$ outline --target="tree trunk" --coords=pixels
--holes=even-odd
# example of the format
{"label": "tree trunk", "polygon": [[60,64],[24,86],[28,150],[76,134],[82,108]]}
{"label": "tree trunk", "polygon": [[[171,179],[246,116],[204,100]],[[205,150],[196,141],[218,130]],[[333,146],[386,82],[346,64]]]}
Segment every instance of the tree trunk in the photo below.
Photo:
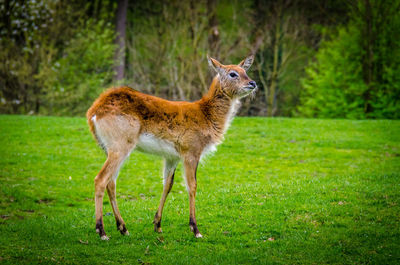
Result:
{"label": "tree trunk", "polygon": [[276,112],[277,109],[276,104],[276,91],[278,79],[279,50],[280,40],[280,13],[279,15],[276,24],[275,30],[275,34],[273,48],[273,61],[271,77],[269,90],[268,97],[268,116],[274,116]]}
{"label": "tree trunk", "polygon": [[114,76],[115,81],[119,81],[124,78],[125,62],[125,47],[126,25],[126,21],[128,4],[128,0],[118,0],[118,5],[116,13],[116,30],[117,34],[116,41],[117,47],[114,59],[115,61],[115,78]]}
{"label": "tree trunk", "polygon": [[374,66],[373,57],[374,57],[373,52],[374,43],[373,24],[373,17],[371,4],[369,0],[365,0],[364,5],[365,3],[365,12],[364,16],[365,18],[364,45],[365,52],[363,63],[363,71],[364,81],[367,86],[367,91],[365,91],[364,96],[365,103],[364,104],[364,113],[368,113],[372,111],[372,107],[370,103],[371,92],[373,89],[374,84],[373,83],[373,70]]}
{"label": "tree trunk", "polygon": [[208,44],[210,52],[214,57],[218,58],[219,56],[219,46],[220,38],[218,28],[218,22],[216,14],[216,0],[207,0],[207,5],[208,23],[209,29],[208,40]]}

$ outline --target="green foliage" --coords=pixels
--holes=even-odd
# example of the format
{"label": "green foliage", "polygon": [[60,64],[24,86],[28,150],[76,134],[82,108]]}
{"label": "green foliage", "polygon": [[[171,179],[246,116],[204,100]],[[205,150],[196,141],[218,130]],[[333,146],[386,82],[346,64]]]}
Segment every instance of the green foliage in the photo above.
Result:
{"label": "green foliage", "polygon": [[[40,107],[41,87],[38,83],[37,71],[41,64],[44,63],[54,55],[54,46],[49,36],[55,37],[53,34],[53,25],[52,6],[45,2],[27,1],[2,1],[0,4],[1,15],[0,24],[0,63],[0,111],[4,113],[23,113],[34,112]],[[42,35],[43,30],[50,33],[46,36]]]}
{"label": "green foliage", "polygon": [[0,234],[0,255],[2,264],[31,264],[44,263],[83,264],[350,264],[395,264],[400,258],[400,231],[399,227],[400,209],[400,121],[374,121],[244,118],[235,119],[218,151],[201,163],[198,170],[197,221],[204,238],[195,239],[189,229],[188,197],[180,164],[175,175],[175,183],[167,200],[162,220],[163,234],[154,233],[152,221],[162,192],[162,160],[156,157],[134,152],[124,165],[118,178],[117,195],[120,210],[130,232],[130,237],[122,237],[116,229],[111,207],[106,196],[104,210],[105,230],[112,238],[107,242],[101,241],[95,232],[93,179],[105,161],[105,156],[89,134],[86,121],[80,118],[0,116]]}
{"label": "green foliage", "polygon": [[307,76],[303,81],[302,105],[298,109],[301,116],[313,117],[336,118],[340,117],[361,119],[366,118],[385,118],[396,119],[400,118],[400,56],[400,44],[396,39],[400,34],[400,18],[395,11],[391,11],[391,5],[400,6],[400,0],[393,3],[376,1],[366,1],[371,4],[371,10],[369,14],[364,2],[359,4],[357,11],[352,12],[353,18],[346,26],[338,27],[336,34],[330,34],[328,39],[323,41],[316,56],[316,60],[307,67],[306,72]]}
{"label": "green foliage", "polygon": [[[6,113],[55,114],[72,115],[83,114],[82,107],[78,106],[77,101],[83,100],[83,105],[88,106],[86,97],[91,97],[89,90],[100,90],[110,79],[106,72],[110,72],[110,64],[108,60],[114,49],[112,42],[114,38],[113,27],[109,21],[113,19],[114,6],[112,2],[96,0],[92,2],[78,1],[37,1],[31,0],[27,1],[14,0],[0,2],[1,17],[0,22],[0,59],[3,63],[0,66],[0,112]],[[74,85],[75,91],[69,91],[60,95],[61,88],[71,89]],[[93,88],[89,88],[92,84]]]}
{"label": "green foliage", "polygon": [[[231,1],[225,0],[191,1],[163,0],[145,1],[129,1],[127,13],[126,50],[124,59],[115,54],[115,21],[123,21],[116,14],[118,1],[104,0],[81,1],[23,0],[0,1],[0,102],[0,113],[14,113],[56,115],[83,115],[90,104],[103,89],[115,85],[128,85],[146,93],[174,100],[197,100],[205,93],[214,74],[208,69],[206,54],[216,57],[223,63],[237,63],[250,53],[255,53],[255,62],[248,75],[257,82],[259,89],[255,98],[244,98],[240,114],[247,115],[326,117],[367,118],[400,118],[400,43],[397,38],[400,34],[400,0],[386,1],[373,0],[325,1],[323,5],[316,1],[261,1],[255,0]],[[112,82],[113,66],[120,65],[120,60],[125,60],[124,80]]]}
{"label": "green foliage", "polygon": [[316,56],[316,61],[311,63],[306,70],[307,78],[303,80],[302,84],[304,89],[302,96],[302,104],[299,108],[300,113],[307,117],[315,117],[334,118],[338,117],[355,118],[365,118],[364,109],[364,103],[362,96],[367,88],[366,84],[362,81],[362,67],[361,62],[362,50],[358,43],[360,36],[357,27],[339,28],[337,35],[333,35],[331,40],[323,42]]}
{"label": "green foliage", "polygon": [[111,83],[113,73],[112,69],[114,52],[116,47],[114,43],[115,35],[112,24],[102,21],[96,22],[89,20],[86,24],[67,45],[64,50],[62,57],[54,62],[52,68],[53,72],[52,81],[46,86],[46,96],[48,100],[48,113],[71,116],[84,114],[101,91]]}

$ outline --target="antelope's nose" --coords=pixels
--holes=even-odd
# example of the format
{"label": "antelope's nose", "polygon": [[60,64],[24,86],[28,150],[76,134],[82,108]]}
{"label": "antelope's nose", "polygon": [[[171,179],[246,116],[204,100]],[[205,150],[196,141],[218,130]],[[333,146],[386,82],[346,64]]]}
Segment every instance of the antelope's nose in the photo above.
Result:
{"label": "antelope's nose", "polygon": [[254,88],[258,87],[257,86],[256,82],[254,81],[250,81],[249,84],[251,86]]}

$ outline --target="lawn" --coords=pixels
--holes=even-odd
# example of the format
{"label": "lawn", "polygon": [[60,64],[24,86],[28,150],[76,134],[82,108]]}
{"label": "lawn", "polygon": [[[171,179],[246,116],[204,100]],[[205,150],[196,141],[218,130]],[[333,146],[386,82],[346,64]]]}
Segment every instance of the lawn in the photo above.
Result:
{"label": "lawn", "polygon": [[396,264],[400,263],[400,121],[376,120],[365,121],[268,118],[236,118],[226,135],[226,139],[215,154],[205,159],[198,169],[197,219],[199,229],[205,238],[196,239],[190,231],[188,198],[180,165],[177,170],[174,186],[167,200],[163,216],[163,234],[153,232],[153,219],[162,191],[161,158],[134,152],[122,168],[117,185],[117,197],[122,215],[131,236],[121,236],[117,230],[108,197],[105,196],[104,216],[105,230],[110,237],[110,241],[101,241],[95,232],[93,180],[105,160],[105,156],[89,134],[85,119],[77,118],[12,116],[2,115],[0,119],[0,234],[0,263],[7,264],[56,263],[79,264]]}

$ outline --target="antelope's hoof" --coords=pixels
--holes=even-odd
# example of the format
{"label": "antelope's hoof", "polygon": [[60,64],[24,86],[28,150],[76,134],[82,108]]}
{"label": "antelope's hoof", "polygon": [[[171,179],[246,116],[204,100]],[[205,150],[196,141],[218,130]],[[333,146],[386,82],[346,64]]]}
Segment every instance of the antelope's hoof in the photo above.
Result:
{"label": "antelope's hoof", "polygon": [[153,222],[154,226],[154,231],[158,233],[162,233],[161,224],[161,220],[156,221],[156,218]]}
{"label": "antelope's hoof", "polygon": [[109,239],[109,237],[105,235],[103,235],[102,237],[101,235],[101,240],[108,241]]}
{"label": "antelope's hoof", "polygon": [[128,230],[122,230],[124,231],[119,230],[121,234],[121,235],[125,236],[129,236],[130,234]]}
{"label": "antelope's hoof", "polygon": [[203,238],[203,236],[199,233],[198,233],[194,236],[197,238]]}
{"label": "antelope's hoof", "polygon": [[121,235],[127,235],[127,236],[129,235],[129,231],[127,230],[125,224],[120,224],[122,225],[117,226],[117,230],[120,231]]}
{"label": "antelope's hoof", "polygon": [[154,227],[154,231],[158,233],[162,233],[162,228],[157,224],[155,224]]}

